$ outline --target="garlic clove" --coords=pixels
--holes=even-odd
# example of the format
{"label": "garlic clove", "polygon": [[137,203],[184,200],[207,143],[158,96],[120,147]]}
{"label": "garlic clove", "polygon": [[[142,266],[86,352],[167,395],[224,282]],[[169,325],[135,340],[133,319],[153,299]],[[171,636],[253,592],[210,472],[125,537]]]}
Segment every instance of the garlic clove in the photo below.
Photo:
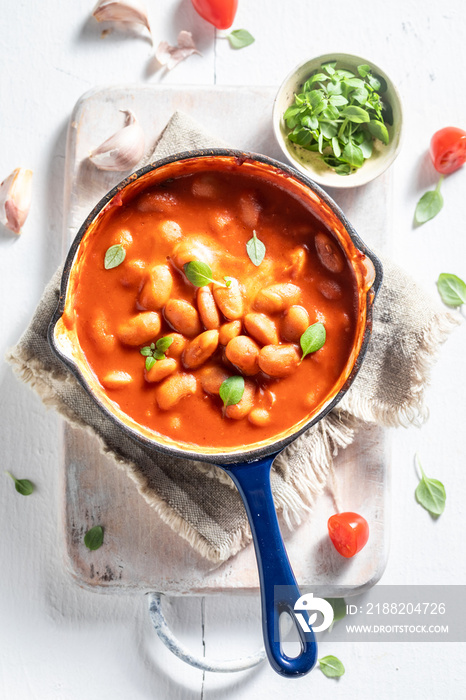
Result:
{"label": "garlic clove", "polygon": [[0,222],[17,235],[19,235],[28,215],[31,201],[32,185],[32,171],[24,168],[16,168],[0,185]]}
{"label": "garlic clove", "polygon": [[110,171],[122,171],[134,168],[139,162],[144,154],[145,144],[145,140],[143,131],[138,121],[132,111],[128,110],[119,110],[127,115],[125,126],[120,129],[111,136],[98,147],[90,153],[89,158],[98,169]]}
{"label": "garlic clove", "polygon": [[160,42],[156,50],[155,56],[158,62],[169,70],[173,68],[181,61],[195,53],[201,56],[194,43],[191,32],[182,30],[179,34],[177,40],[177,46],[171,46],[165,41]]}
{"label": "garlic clove", "polygon": [[139,0],[98,0],[92,14],[98,22],[117,22],[143,25],[151,33],[146,6]]}

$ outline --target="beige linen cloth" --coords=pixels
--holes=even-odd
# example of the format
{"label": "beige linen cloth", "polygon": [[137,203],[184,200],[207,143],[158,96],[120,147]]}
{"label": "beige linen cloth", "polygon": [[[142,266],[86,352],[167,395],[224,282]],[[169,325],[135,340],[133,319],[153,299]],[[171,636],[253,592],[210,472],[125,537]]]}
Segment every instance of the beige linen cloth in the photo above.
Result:
{"label": "beige linen cloth", "polygon": [[[458,322],[456,316],[439,308],[407,274],[385,259],[383,284],[376,302],[372,336],[365,361],[354,383],[336,409],[288,447],[275,461],[272,471],[272,485],[276,507],[290,527],[299,523],[310,510],[325,486],[336,452],[351,443],[361,421],[393,426],[421,423],[428,416],[423,395],[431,367],[440,345]],[[98,410],[94,402],[50,349],[47,340],[47,327],[58,300],[61,269],[46,288],[31,323],[18,343],[10,352],[7,358],[22,380],[36,390],[46,405],[54,407],[69,422],[97,436],[101,447],[134,481],[140,493],[168,525],[191,544],[203,556],[218,563],[234,555],[252,539],[240,498],[229,477],[219,468],[150,451],[128,437]],[[223,146],[186,115],[174,113],[152,153],[145,157],[146,162],[189,149]]]}

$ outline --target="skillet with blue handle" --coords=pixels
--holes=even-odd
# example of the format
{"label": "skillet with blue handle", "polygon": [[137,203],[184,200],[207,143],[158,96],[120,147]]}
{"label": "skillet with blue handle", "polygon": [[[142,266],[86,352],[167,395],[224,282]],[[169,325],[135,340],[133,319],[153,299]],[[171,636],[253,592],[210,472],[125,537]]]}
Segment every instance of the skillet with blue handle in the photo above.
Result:
{"label": "skillet with blue handle", "polygon": [[[260,579],[263,631],[266,651],[271,665],[277,673],[287,677],[299,677],[310,671],[317,661],[317,646],[312,628],[306,632],[298,622],[294,607],[301,595],[284,547],[271,492],[270,472],[273,461],[278,453],[332,410],[348,389],[361,366],[370,337],[373,304],[382,280],[382,267],[380,261],[364,244],[335,202],[313,181],[293,169],[262,155],[227,149],[210,149],[181,153],[155,162],[135,172],[112,189],[96,206],[81,227],[71,247],[64,265],[59,302],[49,328],[49,341],[53,349],[95,401],[100,410],[130,436],[151,449],[175,456],[210,462],[222,468],[230,475],[243,500],[252,532]],[[356,272],[359,300],[359,322],[351,354],[351,362],[324,406],[319,411],[277,439],[270,439],[267,443],[224,451],[193,446],[167,439],[132,420],[107,397],[87,363],[76,336],[63,322],[62,316],[72,293],[71,281],[82,246],[82,242],[112,199],[132,189],[140,189],[173,176],[181,166],[183,173],[202,169],[208,159],[228,166],[231,171],[240,170],[264,177],[287,189],[306,202],[318,219],[335,235],[350,261],[353,255],[359,262]],[[284,653],[280,640],[279,621],[282,613],[288,613],[293,619],[301,641],[301,652],[293,659]]]}

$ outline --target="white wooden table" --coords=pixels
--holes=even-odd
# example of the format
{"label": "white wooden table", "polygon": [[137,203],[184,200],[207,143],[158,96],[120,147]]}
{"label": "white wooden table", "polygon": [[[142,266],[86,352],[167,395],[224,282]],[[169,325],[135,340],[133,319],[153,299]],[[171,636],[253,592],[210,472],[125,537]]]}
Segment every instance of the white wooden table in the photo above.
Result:
{"label": "white wooden table", "polygon": [[[301,58],[331,51],[348,51],[367,57],[383,67],[399,86],[405,109],[405,144],[394,167],[393,256],[433,293],[439,272],[453,272],[466,279],[466,241],[463,212],[466,172],[459,172],[444,183],[445,208],[439,217],[420,229],[412,229],[412,217],[416,200],[436,179],[425,153],[432,132],[448,124],[466,127],[466,100],[462,80],[466,59],[466,13],[462,0],[411,2],[374,0],[370,5],[337,0],[326,5],[300,0],[241,0],[235,26],[250,29],[257,43],[236,53],[193,13],[190,0],[148,1],[156,44],[160,39],[174,41],[180,28],[192,30],[203,56],[190,58],[168,75],[153,73],[149,41],[116,33],[100,38],[101,29],[89,17],[92,0],[34,2],[6,0],[2,3],[0,55],[0,179],[21,164],[34,170],[34,202],[22,237],[17,240],[0,230],[1,352],[13,344],[25,327],[45,285],[61,259],[63,164],[67,118],[79,95],[96,85],[164,80],[167,84],[276,85]],[[0,697],[8,699],[81,700],[85,697],[121,699],[280,698],[290,691],[289,681],[280,678],[265,664],[253,671],[228,676],[204,675],[182,664],[161,645],[148,621],[146,599],[136,596],[100,596],[77,587],[64,570],[60,503],[61,426],[58,420],[2,363],[0,373],[2,467],[36,482],[37,493],[26,499],[17,494],[6,476],[0,480]],[[458,329],[442,350],[429,390],[430,420],[420,429],[399,430],[394,437],[390,559],[381,583],[406,585],[466,583],[462,506],[466,485],[462,436],[466,419],[464,366],[466,328]],[[464,644],[381,643],[323,646],[320,655],[334,653],[344,661],[347,673],[338,683],[316,672],[292,684],[294,697],[389,698],[462,697],[464,685]],[[168,600],[165,610],[176,633],[199,655],[233,657],[254,651],[261,642],[259,599],[222,596]],[[435,523],[413,500],[417,480],[412,459],[418,450],[427,473],[445,482],[448,498],[445,514]]]}

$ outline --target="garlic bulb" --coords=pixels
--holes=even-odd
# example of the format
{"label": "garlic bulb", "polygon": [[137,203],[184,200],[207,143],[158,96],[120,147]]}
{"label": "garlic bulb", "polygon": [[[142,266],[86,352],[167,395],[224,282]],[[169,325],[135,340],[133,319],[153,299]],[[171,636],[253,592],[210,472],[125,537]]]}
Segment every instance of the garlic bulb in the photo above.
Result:
{"label": "garlic bulb", "polygon": [[90,153],[89,158],[98,169],[112,171],[124,171],[135,167],[139,162],[144,154],[145,142],[143,130],[132,111],[128,110],[119,110],[127,115],[126,125],[120,129],[111,136],[97,148]]}
{"label": "garlic bulb", "polygon": [[23,168],[16,168],[0,185],[0,221],[9,229],[16,234],[20,234],[29,212],[32,188],[31,183],[33,171]]}
{"label": "garlic bulb", "polygon": [[98,0],[92,14],[98,22],[106,22],[104,21],[137,24],[143,25],[151,33],[149,23],[147,10],[143,2],[139,0]]}
{"label": "garlic bulb", "polygon": [[173,68],[181,61],[195,53],[201,55],[195,45],[191,32],[183,30],[179,33],[177,40],[177,46],[172,46],[165,41],[160,42],[156,50],[155,56],[158,62],[169,70]]}

